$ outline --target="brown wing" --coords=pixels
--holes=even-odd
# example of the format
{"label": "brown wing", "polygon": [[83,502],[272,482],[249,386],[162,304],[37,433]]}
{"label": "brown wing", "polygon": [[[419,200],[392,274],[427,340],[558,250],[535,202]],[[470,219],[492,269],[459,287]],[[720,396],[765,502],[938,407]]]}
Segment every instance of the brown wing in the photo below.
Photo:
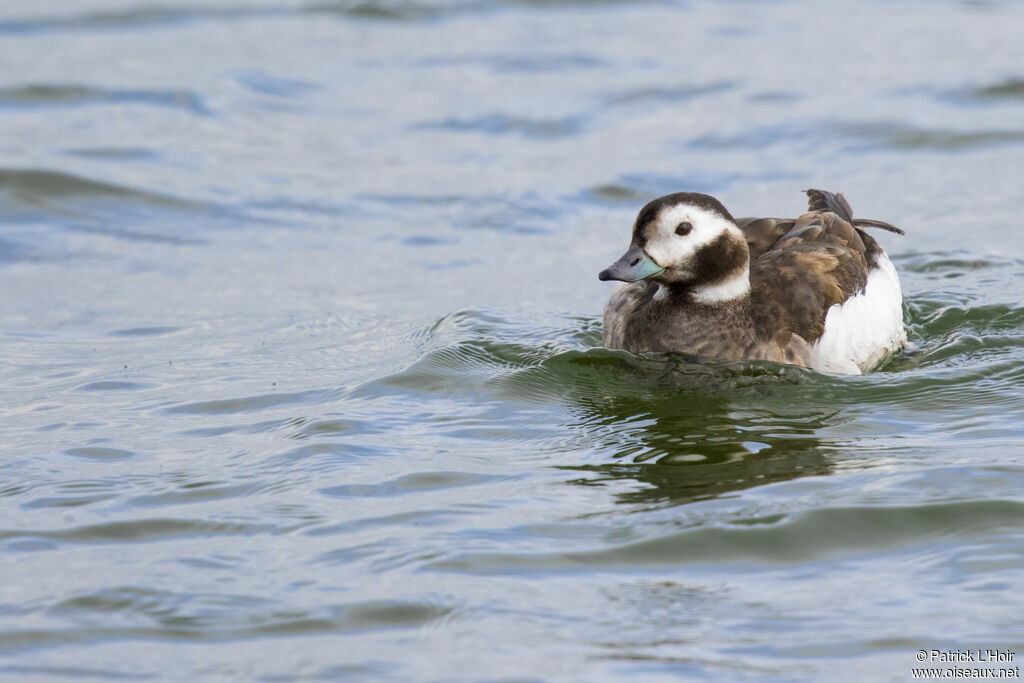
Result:
{"label": "brown wing", "polygon": [[870,237],[833,212],[805,214],[795,221],[791,230],[751,264],[751,281],[756,310],[764,330],[793,332],[811,344],[823,335],[825,318],[830,307],[864,291],[869,268],[881,252],[877,243]]}
{"label": "brown wing", "polygon": [[736,221],[743,232],[750,250],[750,257],[752,262],[773,247],[778,240],[788,233],[795,223],[795,219],[763,218],[741,218]]}
{"label": "brown wing", "polygon": [[[768,218],[746,217],[737,219],[736,222],[743,232],[750,249],[752,261],[773,248],[778,241],[793,229],[797,220],[789,218]],[[848,223],[857,228],[876,227],[902,235],[905,234],[903,230],[886,222],[869,219],[853,218],[852,209],[843,194],[814,189],[806,190],[808,197],[808,213],[834,213]]]}
{"label": "brown wing", "polygon": [[883,252],[878,243],[858,226],[880,227],[901,234],[902,230],[882,221],[853,219],[851,207],[842,195],[820,190],[808,190],[809,212],[796,219],[750,218],[737,221],[746,237],[751,254],[751,283],[758,325],[765,336],[778,336],[777,342],[784,346],[792,332],[812,343],[823,335],[825,318],[831,305],[843,302],[864,290],[869,272]]}

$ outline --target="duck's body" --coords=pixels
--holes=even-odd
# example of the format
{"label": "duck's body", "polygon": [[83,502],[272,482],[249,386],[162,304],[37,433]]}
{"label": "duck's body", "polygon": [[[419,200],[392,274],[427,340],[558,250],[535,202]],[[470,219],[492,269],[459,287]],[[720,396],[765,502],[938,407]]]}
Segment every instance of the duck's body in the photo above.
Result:
{"label": "duck's body", "polygon": [[600,278],[625,280],[613,293],[604,312],[603,340],[606,347],[634,351],[677,351],[730,360],[767,360],[796,364],[822,371],[854,374],[867,371],[905,345],[901,291],[896,270],[877,242],[858,226],[872,226],[902,232],[880,221],[855,220],[843,196],[809,189],[810,211],[797,219],[749,218],[737,220],[712,196],[682,192],[652,201],[639,212],[630,249],[616,264],[602,272]]}

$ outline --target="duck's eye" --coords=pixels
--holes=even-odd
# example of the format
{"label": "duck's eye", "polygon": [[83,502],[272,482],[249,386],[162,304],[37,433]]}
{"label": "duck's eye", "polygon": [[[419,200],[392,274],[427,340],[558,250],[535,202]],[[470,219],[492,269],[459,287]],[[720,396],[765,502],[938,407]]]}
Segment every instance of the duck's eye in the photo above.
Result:
{"label": "duck's eye", "polygon": [[693,227],[689,221],[684,221],[679,223],[675,230],[675,234],[682,236],[688,235],[692,231]]}

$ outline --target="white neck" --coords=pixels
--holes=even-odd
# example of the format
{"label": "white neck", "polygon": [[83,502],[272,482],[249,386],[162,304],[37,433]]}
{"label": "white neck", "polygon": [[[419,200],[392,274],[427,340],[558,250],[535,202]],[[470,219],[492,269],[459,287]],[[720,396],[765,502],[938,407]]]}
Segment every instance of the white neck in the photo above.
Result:
{"label": "white neck", "polygon": [[721,303],[741,299],[750,292],[749,270],[744,269],[741,274],[723,282],[694,288],[691,292],[692,297],[697,303],[710,304]]}

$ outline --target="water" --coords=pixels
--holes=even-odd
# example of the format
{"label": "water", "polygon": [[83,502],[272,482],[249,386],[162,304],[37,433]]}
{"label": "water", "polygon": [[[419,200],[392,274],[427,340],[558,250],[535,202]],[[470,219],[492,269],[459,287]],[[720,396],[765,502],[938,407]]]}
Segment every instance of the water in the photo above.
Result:
{"label": "water", "polygon": [[[1024,654],[1024,275],[1019,211],[1024,122],[1024,6],[1013,2],[684,2],[405,0],[144,3],[139,0],[56,0],[0,7],[0,676],[14,680],[110,679],[203,680],[910,680],[918,649],[1001,648]],[[729,364],[678,356],[637,357],[600,348],[600,312],[610,289],[595,276],[625,248],[635,212],[650,197],[676,190],[710,191],[737,215],[797,215],[807,186],[844,192],[859,215],[899,224],[908,236],[878,235],[901,271],[912,350],[868,377],[840,378],[768,363]]]}

